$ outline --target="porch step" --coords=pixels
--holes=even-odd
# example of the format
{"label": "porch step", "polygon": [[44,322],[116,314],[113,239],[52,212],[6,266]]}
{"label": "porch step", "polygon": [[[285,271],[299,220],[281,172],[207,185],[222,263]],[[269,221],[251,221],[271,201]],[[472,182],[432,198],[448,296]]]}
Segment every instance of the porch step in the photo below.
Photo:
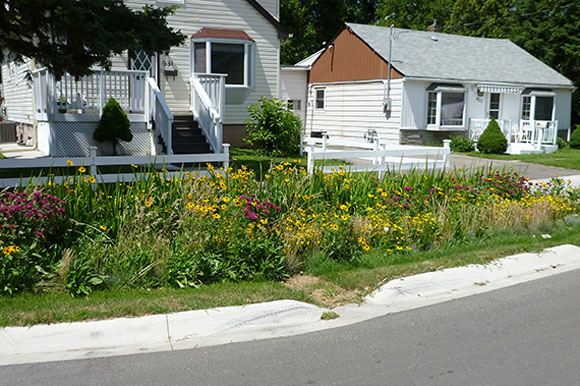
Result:
{"label": "porch step", "polygon": [[173,154],[191,154],[212,153],[211,149],[205,138],[201,129],[191,114],[187,115],[174,115],[174,119],[172,127],[172,134]]}

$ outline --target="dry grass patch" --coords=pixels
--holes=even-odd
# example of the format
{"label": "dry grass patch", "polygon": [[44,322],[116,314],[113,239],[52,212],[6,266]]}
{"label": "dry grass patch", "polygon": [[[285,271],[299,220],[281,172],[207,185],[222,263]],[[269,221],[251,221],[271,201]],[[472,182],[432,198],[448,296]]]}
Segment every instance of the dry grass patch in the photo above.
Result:
{"label": "dry grass patch", "polygon": [[286,287],[295,291],[304,293],[311,298],[316,304],[328,308],[333,308],[350,303],[361,303],[363,300],[363,291],[358,289],[346,289],[334,283],[323,280],[318,277],[300,274],[289,278],[285,283]]}

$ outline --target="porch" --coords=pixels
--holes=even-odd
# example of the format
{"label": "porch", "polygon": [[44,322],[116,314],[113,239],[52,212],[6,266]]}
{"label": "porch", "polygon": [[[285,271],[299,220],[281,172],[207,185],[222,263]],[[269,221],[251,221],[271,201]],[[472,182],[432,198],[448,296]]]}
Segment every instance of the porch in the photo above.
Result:
{"label": "porch", "polygon": [[106,103],[111,98],[115,98],[130,119],[133,138],[132,142],[121,142],[118,147],[120,155],[134,156],[184,154],[223,153],[222,129],[225,106],[225,75],[215,74],[194,74],[190,80],[190,112],[178,117],[170,110],[160,89],[149,71],[123,70],[107,71],[95,68],[90,75],[76,78],[68,73],[58,79],[45,69],[32,72],[33,84],[34,116],[37,122],[36,144],[39,150],[53,157],[64,157],[87,156],[88,146],[98,146],[100,155],[110,154],[109,144],[94,142],[92,135],[99,121]]}
{"label": "porch", "polygon": [[[497,122],[501,130],[508,142],[507,154],[531,154],[550,153],[558,150],[557,142],[558,132],[558,121],[536,120],[521,120],[517,123],[513,123],[511,119],[498,119]],[[469,118],[468,137],[476,142],[489,124],[492,119],[485,119]]]}

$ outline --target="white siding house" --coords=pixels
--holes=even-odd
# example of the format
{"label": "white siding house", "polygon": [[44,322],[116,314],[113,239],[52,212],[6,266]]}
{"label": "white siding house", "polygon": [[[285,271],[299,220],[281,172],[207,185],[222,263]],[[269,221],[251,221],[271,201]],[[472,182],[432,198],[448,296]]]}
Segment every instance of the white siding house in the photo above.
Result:
{"label": "white siding house", "polygon": [[383,80],[331,83],[313,83],[309,85],[309,103],[310,109],[307,117],[306,134],[309,135],[313,132],[325,132],[332,138],[341,137],[355,141],[374,134],[378,135],[382,143],[399,143],[399,130],[401,123],[402,79],[396,79],[391,82],[391,95],[393,99],[393,104],[390,118],[386,120],[383,108],[383,101],[387,87]]}
{"label": "white siding house", "polygon": [[308,83],[302,86],[309,91],[305,126],[308,133],[325,131],[329,136],[357,139],[368,138],[369,132],[376,132],[381,142],[411,144],[438,142],[451,136],[464,135],[476,140],[494,117],[510,144],[508,151],[512,153],[532,153],[557,150],[556,138],[569,136],[571,123],[571,94],[574,90],[574,83],[508,40],[466,37],[427,31],[417,31],[347,23],[345,27],[314,60],[309,70]]}
{"label": "white siding house", "polygon": [[[56,80],[43,69],[32,72],[33,81],[25,81],[25,74],[32,71],[30,59],[16,71],[13,63],[1,64],[8,119],[34,126],[37,137],[36,145],[51,156],[69,156],[85,154],[87,146],[95,144],[91,137],[105,102],[110,97],[117,99],[132,121],[132,131],[136,135],[132,143],[121,146],[121,152],[135,155],[162,152],[187,152],[195,148],[200,152],[208,146],[215,152],[220,152],[222,142],[240,143],[248,106],[257,102],[261,96],[272,97],[278,95],[280,39],[288,36],[279,22],[279,0],[124,0],[129,7],[140,10],[145,5],[157,6],[178,5],[175,14],[168,17],[169,26],[181,31],[187,38],[183,45],[149,57],[137,51],[114,57],[111,72],[96,71],[94,75],[78,80],[68,76]],[[187,143],[189,135],[182,135],[187,130],[195,131],[202,128],[201,142]]]}

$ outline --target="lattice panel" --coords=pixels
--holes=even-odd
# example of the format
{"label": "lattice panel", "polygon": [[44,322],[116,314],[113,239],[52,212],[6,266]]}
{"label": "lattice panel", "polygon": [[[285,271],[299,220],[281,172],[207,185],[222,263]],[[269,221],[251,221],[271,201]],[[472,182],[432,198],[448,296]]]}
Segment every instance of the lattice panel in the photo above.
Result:
{"label": "lattice panel", "polygon": [[134,58],[131,59],[131,69],[136,70],[149,71],[150,76],[154,77],[155,67],[155,56],[149,56],[143,51],[138,51],[134,54]]}
{"label": "lattice panel", "polygon": [[[97,126],[98,122],[55,122],[53,127],[55,134],[56,157],[89,157],[88,146],[98,146],[97,154],[103,156],[108,156],[113,155],[112,143],[99,143],[93,140],[93,133]],[[117,155],[124,156],[142,156],[151,154],[152,135],[147,129],[146,122],[131,122],[131,131],[133,135],[133,139],[130,143],[120,141],[117,146]]]}

